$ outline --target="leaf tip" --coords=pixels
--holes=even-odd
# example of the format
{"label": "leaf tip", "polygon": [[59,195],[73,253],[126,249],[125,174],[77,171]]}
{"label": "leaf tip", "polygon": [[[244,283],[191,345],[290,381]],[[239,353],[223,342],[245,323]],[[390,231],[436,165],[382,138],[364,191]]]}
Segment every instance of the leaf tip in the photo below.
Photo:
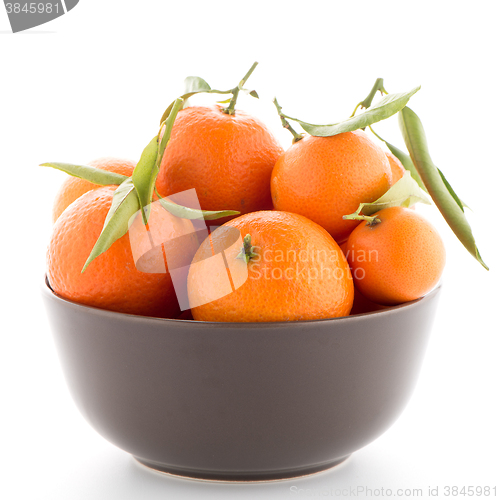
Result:
{"label": "leaf tip", "polygon": [[90,257],[89,255],[89,257],[85,263],[81,271],[81,274],[83,274],[91,262]]}
{"label": "leaf tip", "polygon": [[477,248],[476,249],[476,258],[481,265],[488,271],[490,270],[488,265],[484,262]]}

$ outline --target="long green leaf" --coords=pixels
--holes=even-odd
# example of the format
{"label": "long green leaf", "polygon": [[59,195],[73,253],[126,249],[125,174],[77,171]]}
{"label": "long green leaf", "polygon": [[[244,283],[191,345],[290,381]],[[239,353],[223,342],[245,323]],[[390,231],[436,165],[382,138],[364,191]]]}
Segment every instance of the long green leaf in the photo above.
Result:
{"label": "long green leaf", "polygon": [[305,131],[314,136],[323,137],[333,136],[341,133],[348,132],[364,128],[372,124],[385,119],[397,113],[406,106],[411,96],[415,94],[421,87],[417,87],[407,93],[388,94],[375,104],[371,106],[365,111],[346,120],[338,123],[327,125],[314,125],[286,115],[284,117],[298,122]]}
{"label": "long green leaf", "polygon": [[449,192],[464,213],[464,206],[467,206],[466,205],[458,196],[442,172],[439,168],[437,168],[442,180]]}
{"label": "long green leaf", "polygon": [[128,178],[127,176],[86,165],[79,165],[67,163],[53,162],[50,162],[39,165],[42,166],[51,167],[57,169],[75,177],[83,179],[98,185],[119,185]]}
{"label": "long green leaf", "polygon": [[398,180],[387,192],[374,202],[368,203],[361,203],[355,213],[342,217],[347,220],[351,219],[356,220],[361,213],[367,217],[383,209],[396,206],[406,207],[410,207],[419,202],[426,204],[431,204],[430,200],[412,177],[410,172],[406,171],[401,179]]}
{"label": "long green leaf", "polygon": [[158,144],[158,136],[155,136],[144,150],[132,176],[132,179],[138,195],[144,222],[146,225],[149,215],[147,210],[152,201],[152,197],[156,181],[160,168],[163,155],[169,141],[174,123],[177,115],[183,104],[184,100],[180,98],[175,101],[172,109],[162,128],[163,134]]}
{"label": "long green leaf", "polygon": [[92,250],[82,270],[82,274],[92,261],[111,247],[113,243],[127,233],[130,219],[140,208],[139,200],[132,179],[127,179],[114,192],[112,204],[109,210],[99,237]]}
{"label": "long green leaf", "polygon": [[164,198],[160,198],[160,203],[163,208],[175,216],[186,219],[214,220],[225,217],[239,215],[240,212],[231,210],[219,211],[209,211],[194,209],[175,204]]}
{"label": "long green leaf", "polygon": [[488,270],[488,267],[481,258],[473,236],[471,228],[463,212],[462,208],[451,193],[433,162],[429,153],[425,134],[422,124],[418,116],[409,108],[405,107],[399,114],[399,125],[412,160],[430,195],[452,230],[468,251]]}
{"label": "long green leaf", "polygon": [[153,189],[156,182],[157,175],[158,175],[164,153],[165,150],[170,139],[172,130],[178,113],[182,108],[184,101],[182,98],[177,98],[174,102],[171,110],[167,118],[164,123],[163,128],[163,133],[158,150],[158,153],[154,171],[151,181]]}
{"label": "long green leaf", "polygon": [[154,184],[151,184],[151,180],[157,159],[158,153],[158,136],[155,136],[142,152],[140,159],[135,168],[132,175],[132,182],[135,187],[143,216],[144,223],[147,223],[147,219],[146,208],[151,202]]}

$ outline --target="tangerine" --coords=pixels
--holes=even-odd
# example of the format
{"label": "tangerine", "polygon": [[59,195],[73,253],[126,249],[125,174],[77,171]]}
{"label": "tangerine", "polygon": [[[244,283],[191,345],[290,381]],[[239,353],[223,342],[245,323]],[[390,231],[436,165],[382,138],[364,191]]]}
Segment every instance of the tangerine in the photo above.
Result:
{"label": "tangerine", "polygon": [[[54,292],[67,299],[86,305],[124,313],[161,317],[174,318],[181,314],[162,246],[151,247],[147,232],[139,230],[138,225],[144,226],[140,214],[134,219],[129,232],[114,242],[110,248],[94,259],[82,274],[82,269],[102,230],[116,187],[108,186],[91,190],[80,197],[63,212],[54,225],[47,253],[47,274],[50,285]],[[185,255],[185,237],[193,231],[191,222],[174,216],[164,210],[157,204],[153,203],[148,226],[156,228],[153,236],[154,242],[166,241],[171,242],[182,241],[182,251],[178,249],[177,256]],[[135,238],[134,245],[138,255],[133,254],[131,243]],[[182,263],[178,262],[175,267],[181,267]]]}
{"label": "tangerine", "polygon": [[[188,277],[188,293],[194,319],[206,321],[249,322],[308,320],[349,315],[353,300],[353,283],[347,260],[333,238],[319,225],[298,214],[275,211],[262,211],[241,216],[228,222],[214,231],[201,245],[191,265]],[[222,261],[218,266],[213,257],[225,253],[226,266]],[[234,241],[230,230],[235,231],[239,241]],[[242,249],[240,237],[244,237],[244,244]]]}
{"label": "tangerine", "polygon": [[156,184],[157,189],[161,196],[169,196],[195,187],[202,210],[216,210],[227,209],[236,210],[243,214],[259,210],[272,208],[272,203],[269,184],[273,167],[283,150],[279,143],[264,124],[256,118],[238,109],[233,115],[224,113],[221,106],[208,107],[194,106],[180,111],[176,118],[168,145],[164,154]]}
{"label": "tangerine", "polygon": [[426,294],[438,283],[445,265],[445,250],[443,242],[438,232],[427,219],[413,210],[401,207],[390,207],[373,214],[376,218],[373,223],[362,222],[351,232],[346,245],[346,253],[353,275],[356,287],[368,299],[378,304],[392,305],[416,299]]}
{"label": "tangerine", "polygon": [[381,148],[371,140],[365,132],[358,130],[329,137],[307,136],[294,144],[278,159],[273,171],[271,181],[271,189],[274,207],[279,210],[297,213],[309,218],[326,229],[336,241],[343,241],[356,226],[356,221],[344,220],[342,217],[355,211],[361,202],[372,202],[384,194],[391,186],[392,174],[388,159]]}

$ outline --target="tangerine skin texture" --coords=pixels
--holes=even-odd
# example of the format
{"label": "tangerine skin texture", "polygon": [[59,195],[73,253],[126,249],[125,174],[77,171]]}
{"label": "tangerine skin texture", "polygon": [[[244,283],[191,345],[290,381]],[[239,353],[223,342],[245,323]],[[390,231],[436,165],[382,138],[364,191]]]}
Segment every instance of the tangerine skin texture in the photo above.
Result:
{"label": "tangerine skin texture", "polygon": [[[102,187],[86,180],[71,176],[69,176],[62,184],[54,199],[52,215],[52,221],[55,222],[61,214],[70,204],[88,191]],[[120,158],[110,157],[102,157],[87,163],[91,166],[130,177],[136,165],[136,162]]]}
{"label": "tangerine skin texture", "polygon": [[167,148],[163,157],[156,185],[161,196],[168,196],[188,189],[195,188],[202,210],[235,210],[245,213],[272,208],[272,203],[269,186],[272,169],[283,149],[268,129],[261,121],[238,109],[234,115],[223,114],[221,106],[207,107],[196,106],[181,110],[177,116]]}
{"label": "tangerine skin texture", "polygon": [[[60,216],[54,226],[47,253],[47,274],[50,285],[54,292],[64,298],[81,304],[124,313],[169,318],[177,317],[180,311],[171,278],[169,273],[147,273],[138,271],[135,265],[128,233],[115,241],[109,249],[90,263],[85,272],[80,272],[101,232],[106,215],[111,205],[113,193],[116,187],[109,186],[91,190],[80,197]],[[157,232],[163,237],[186,234],[191,222],[168,215],[157,223],[164,224]],[[150,225],[154,214],[150,218]]]}
{"label": "tangerine skin texture", "polygon": [[362,221],[349,236],[346,247],[347,258],[351,267],[356,288],[368,299],[378,304],[393,305],[413,300],[423,296],[436,286],[442,274],[446,259],[444,244],[436,229],[424,217],[413,210],[400,207],[390,207],[375,214],[382,222],[371,226]]}
{"label": "tangerine skin texture", "polygon": [[[257,255],[248,262],[248,278],[239,288],[220,299],[192,308],[194,320],[225,322],[265,322],[307,320],[345,316],[349,314],[353,302],[354,288],[348,263],[338,245],[325,230],[305,217],[295,214],[276,211],[261,211],[236,218],[224,225],[238,229],[243,237],[249,233]],[[203,266],[192,265],[188,277],[188,291],[190,300],[200,300],[207,296],[207,292],[221,286],[226,278],[205,260],[207,255],[212,255],[211,247],[217,248],[217,230],[201,245],[193,262],[202,261]],[[236,258],[242,246],[234,245],[226,255],[227,262],[236,262],[241,266],[247,265],[243,260]]]}
{"label": "tangerine skin texture", "polygon": [[390,165],[384,151],[361,130],[328,137],[307,136],[290,147],[278,160],[273,171],[271,181],[271,189],[274,207],[278,210],[293,212],[303,215],[324,227],[337,241],[342,242],[356,226],[356,221],[342,220],[343,216],[355,212],[361,202],[372,202],[384,194],[391,186],[392,176]]}
{"label": "tangerine skin texture", "polygon": [[385,152],[389,162],[391,168],[392,176],[392,185],[402,178],[406,170],[401,162],[393,153],[389,152]]}

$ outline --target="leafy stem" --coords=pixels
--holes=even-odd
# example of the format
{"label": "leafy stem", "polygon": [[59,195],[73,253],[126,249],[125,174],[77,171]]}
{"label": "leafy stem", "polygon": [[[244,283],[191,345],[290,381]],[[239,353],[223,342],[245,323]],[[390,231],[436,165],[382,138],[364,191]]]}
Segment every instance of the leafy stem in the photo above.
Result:
{"label": "leafy stem", "polygon": [[371,125],[369,125],[369,128],[372,133],[381,141],[385,143],[386,141],[375,132]]}
{"label": "leafy stem", "polygon": [[417,87],[408,92],[387,95],[362,113],[343,121],[337,123],[325,125],[315,125],[287,115],[280,111],[280,115],[285,118],[297,122],[308,134],[318,137],[327,137],[364,128],[372,124],[388,118],[397,113],[406,106],[409,100],[421,87]]}
{"label": "leafy stem", "polygon": [[351,116],[353,118],[355,114],[359,107],[362,109],[366,109],[370,107],[374,97],[379,90],[381,94],[381,96],[389,94],[385,89],[383,83],[383,78],[377,78],[370,92],[366,98],[362,101],[357,104]]}
{"label": "leafy stem", "polygon": [[434,165],[429,152],[425,132],[419,117],[409,107],[404,107],[399,114],[399,125],[412,162],[433,200],[454,233],[471,255],[475,257],[482,266],[488,271],[488,267],[482,259],[476,244],[470,225],[465,217],[463,203],[451,187],[441,171]]}
{"label": "leafy stem", "polygon": [[352,214],[343,216],[343,219],[347,220],[351,220],[366,221],[368,225],[375,225],[381,222],[381,220],[376,216],[370,216],[361,214],[359,210],[358,211]]}
{"label": "leafy stem", "polygon": [[301,140],[304,136],[305,135],[297,132],[296,132],[282,113],[282,108],[278,103],[276,96],[273,101],[274,104],[280,117],[283,128],[287,129],[293,136],[293,141],[291,142],[295,143]]}
{"label": "leafy stem", "polygon": [[342,219],[349,220],[362,220],[373,221],[373,215],[386,208],[397,206],[404,207],[410,207],[418,202],[430,204],[430,201],[426,195],[420,188],[416,182],[412,177],[410,172],[406,171],[401,179],[398,180],[386,193],[376,200],[372,202],[360,203],[357,210],[353,214],[345,215]]}
{"label": "leafy stem", "polygon": [[247,72],[243,78],[235,88],[231,90],[232,94],[233,94],[228,106],[228,107],[223,109],[222,111],[227,114],[231,115],[235,115],[235,107],[236,103],[240,90],[242,90],[246,82],[255,69],[259,62],[254,62],[251,68]]}

